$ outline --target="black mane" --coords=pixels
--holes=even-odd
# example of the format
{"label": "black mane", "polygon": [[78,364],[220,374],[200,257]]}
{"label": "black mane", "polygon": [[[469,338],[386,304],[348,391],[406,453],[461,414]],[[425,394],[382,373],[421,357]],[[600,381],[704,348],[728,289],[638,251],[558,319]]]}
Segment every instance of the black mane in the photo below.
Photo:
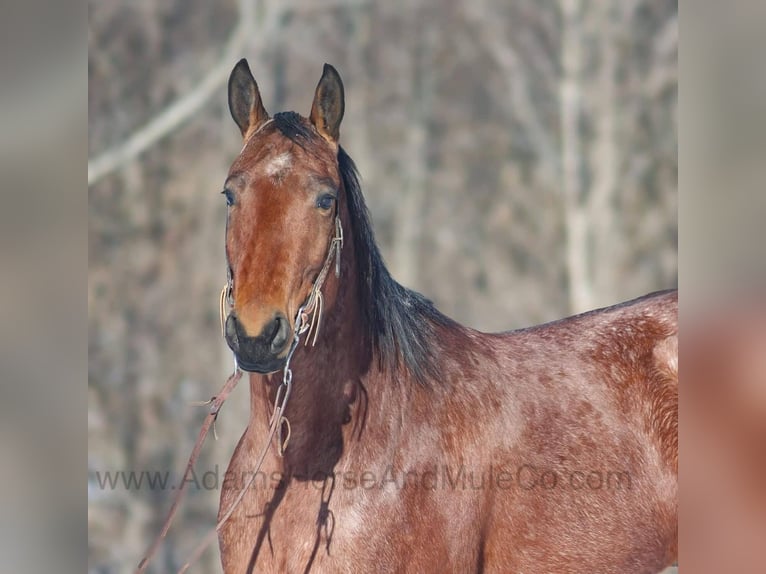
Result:
{"label": "black mane", "polygon": [[[340,173],[345,191],[352,225],[351,234],[354,242],[360,279],[361,302],[366,324],[380,360],[380,367],[393,373],[401,366],[405,367],[420,384],[426,385],[439,377],[439,361],[440,347],[436,335],[436,329],[440,326],[458,326],[455,322],[438,311],[429,300],[419,293],[405,288],[394,280],[386,267],[376,243],[370,217],[362,193],[356,166],[343,148],[339,146],[338,159]],[[273,119],[276,127],[283,135],[303,147],[314,138],[320,136],[295,112],[283,112],[275,115]]]}
{"label": "black mane", "polygon": [[425,385],[439,376],[439,346],[435,330],[439,326],[458,326],[455,322],[438,311],[429,300],[419,293],[406,288],[393,279],[387,268],[376,244],[368,210],[363,197],[355,164],[341,146],[338,155],[339,165],[352,222],[352,235],[357,254],[358,273],[361,279],[361,290],[362,304],[373,339],[373,343],[378,351],[382,367],[394,372],[402,362],[418,382]]}

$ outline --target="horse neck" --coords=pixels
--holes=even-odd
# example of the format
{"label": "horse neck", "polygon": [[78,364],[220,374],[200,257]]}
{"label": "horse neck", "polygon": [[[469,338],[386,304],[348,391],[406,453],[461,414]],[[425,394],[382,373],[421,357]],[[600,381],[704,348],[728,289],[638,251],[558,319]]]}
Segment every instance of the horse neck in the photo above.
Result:
{"label": "horse neck", "polygon": [[[341,254],[341,271],[339,279],[333,272],[329,274],[322,290],[326,300],[318,338],[315,345],[304,345],[306,335],[302,337],[291,362],[292,390],[285,412],[290,425],[290,440],[282,461],[284,473],[300,477],[311,477],[329,474],[343,452],[344,436],[354,424],[354,402],[358,401],[362,382],[374,365],[368,331],[364,328],[354,246],[350,240],[348,214],[343,213],[343,224],[346,231],[346,241]],[[251,415],[250,428],[261,434],[266,430],[275,395],[283,375],[282,371],[266,377],[251,374]]]}

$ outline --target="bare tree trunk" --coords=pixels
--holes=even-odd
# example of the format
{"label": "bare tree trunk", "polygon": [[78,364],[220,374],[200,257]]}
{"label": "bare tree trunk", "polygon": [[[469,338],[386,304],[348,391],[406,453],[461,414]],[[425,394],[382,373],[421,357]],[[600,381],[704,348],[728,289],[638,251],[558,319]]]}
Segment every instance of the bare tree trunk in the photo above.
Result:
{"label": "bare tree trunk", "polygon": [[393,257],[396,275],[403,285],[414,288],[418,288],[420,260],[419,256],[421,235],[422,220],[427,189],[427,162],[428,124],[434,72],[431,65],[432,41],[433,34],[425,19],[421,18],[424,27],[423,34],[418,36],[412,70],[413,76],[414,96],[410,111],[407,131],[406,190],[397,210],[398,231],[393,238]]}
{"label": "bare tree trunk", "polygon": [[562,147],[562,188],[564,203],[566,238],[566,261],[569,285],[569,303],[571,312],[579,312],[591,308],[592,292],[588,269],[588,253],[586,219],[586,214],[583,203],[584,192],[583,185],[583,152],[580,134],[581,106],[582,39],[581,4],[580,0],[559,0],[563,18],[562,51],[562,78],[560,88],[560,104]]}
{"label": "bare tree trunk", "polygon": [[595,304],[601,305],[615,300],[614,270],[619,264],[619,256],[624,240],[615,225],[616,216],[614,202],[619,176],[620,158],[617,139],[616,118],[615,82],[617,67],[615,32],[615,10],[619,9],[619,0],[604,0],[595,5],[590,27],[600,56],[600,64],[591,101],[596,105],[591,113],[595,130],[595,138],[590,166],[593,175],[588,204],[588,220],[592,222],[591,229],[594,253],[592,264]]}
{"label": "bare tree trunk", "polygon": [[498,17],[492,7],[492,3],[481,0],[473,0],[462,4],[461,9],[466,19],[474,29],[485,48],[507,83],[507,96],[500,101],[522,125],[526,136],[529,140],[537,158],[539,175],[543,185],[555,189],[558,185],[561,158],[555,140],[543,120],[543,115],[533,96],[530,88],[529,69],[511,43],[507,41],[506,32],[501,24],[503,20]]}

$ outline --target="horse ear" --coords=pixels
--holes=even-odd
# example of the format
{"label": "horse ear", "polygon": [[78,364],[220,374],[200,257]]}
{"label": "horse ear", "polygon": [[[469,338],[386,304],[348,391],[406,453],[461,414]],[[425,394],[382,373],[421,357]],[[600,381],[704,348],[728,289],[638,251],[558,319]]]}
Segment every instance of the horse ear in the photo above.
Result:
{"label": "horse ear", "polygon": [[339,137],[339,128],[344,112],[344,89],[340,76],[335,68],[328,64],[324,64],[323,73],[316,89],[309,119],[323,137],[333,144],[337,144]]}
{"label": "horse ear", "polygon": [[240,129],[243,137],[251,130],[259,127],[270,118],[263,105],[258,87],[248,65],[247,60],[242,58],[235,66],[230,75],[228,83],[228,97],[229,109],[232,117]]}

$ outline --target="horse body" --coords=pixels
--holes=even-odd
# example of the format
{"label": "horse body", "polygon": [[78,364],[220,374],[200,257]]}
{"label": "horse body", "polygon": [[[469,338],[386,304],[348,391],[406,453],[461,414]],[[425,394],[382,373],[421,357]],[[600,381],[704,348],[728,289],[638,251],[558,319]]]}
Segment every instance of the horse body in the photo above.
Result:
{"label": "horse body", "polygon": [[[269,246],[264,237],[284,220],[326,250],[331,211],[298,217],[309,202],[292,195],[286,217],[265,217],[291,178],[337,184],[336,214],[346,234],[338,275],[330,273],[322,287],[326,302],[316,346],[298,347],[292,359],[293,388],[285,412],[291,437],[282,456],[271,448],[250,488],[218,535],[225,572],[657,572],[675,560],[677,537],[677,294],[665,292],[529,329],[497,334],[480,333],[445,318],[420,296],[401,287],[388,275],[375,245],[352,163],[336,142],[342,107],[342,88],[334,70],[324,71],[309,121],[292,114],[266,119],[254,81],[239,63],[230,80],[230,107],[247,143],[231,172],[242,180],[237,219],[228,221],[227,253],[232,269],[235,305],[227,324],[227,338],[237,357],[253,367],[251,375],[251,420],[229,464],[221,495],[221,515],[230,507],[254,470],[259,453],[269,438],[268,421],[282,377],[273,367],[286,356],[284,317],[295,313],[321,267],[323,252],[306,255],[308,271],[280,269],[279,282],[252,276],[252,266],[272,268],[289,238],[283,230]],[[244,176],[247,165],[273,166],[306,166],[306,174],[280,173],[267,181]],[[245,216],[256,186],[268,198]],[[256,221],[257,240],[232,222]],[[254,281],[267,282],[256,291],[270,304],[253,307]],[[252,257],[255,249],[272,260],[269,265]],[[245,106],[235,92],[245,85]]]}
{"label": "horse body", "polygon": [[[676,470],[673,416],[656,410],[671,407],[660,400],[675,389],[674,366],[663,350],[675,338],[675,294],[667,293],[532,329],[496,335],[469,332],[475,366],[444,365],[450,380],[428,389],[404,378],[393,385],[384,372],[372,371],[357,381],[367,391],[351,405],[351,421],[340,425],[344,451],[328,474],[320,467],[309,469],[317,475],[278,483],[291,456],[269,458],[263,472],[269,479],[258,482],[221,535],[225,571],[242,573],[255,555],[256,572],[302,572],[312,563],[317,572],[355,572],[363,565],[387,572],[654,572],[673,562],[676,542]],[[251,375],[253,418],[234,455],[227,475],[243,477],[253,468],[255,454],[266,439],[266,423],[271,403],[262,376]],[[321,421],[310,421],[304,430],[298,411],[290,416],[294,440],[311,442],[309,450],[329,464],[335,457],[332,435],[322,435]],[[295,366],[294,410],[311,409],[322,381],[310,363]],[[237,493],[236,483],[222,496],[222,509]]]}

